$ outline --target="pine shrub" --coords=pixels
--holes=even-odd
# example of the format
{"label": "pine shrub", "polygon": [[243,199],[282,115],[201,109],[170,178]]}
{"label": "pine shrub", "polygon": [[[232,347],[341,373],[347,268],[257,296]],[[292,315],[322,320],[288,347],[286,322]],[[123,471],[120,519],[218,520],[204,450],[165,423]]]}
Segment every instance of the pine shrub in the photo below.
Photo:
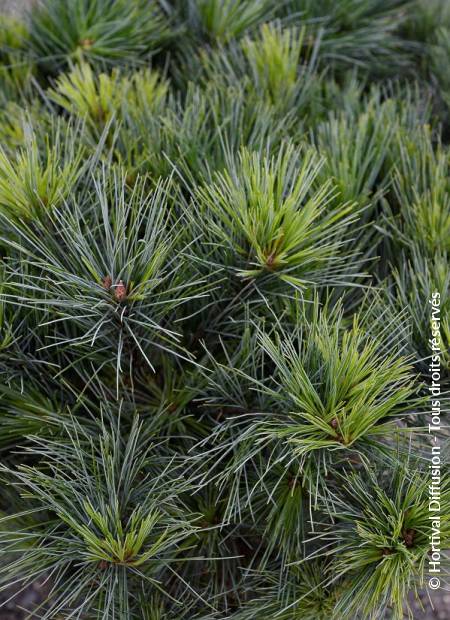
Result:
{"label": "pine shrub", "polygon": [[[409,618],[428,585],[431,542],[429,491],[433,435],[429,433],[430,411],[439,401],[441,582],[445,588],[450,544],[447,407],[450,384],[450,190],[449,111],[450,14],[446,0],[39,0],[21,20],[1,18],[0,47],[0,606],[21,605],[22,595],[39,580],[47,585],[41,601],[23,610],[23,618],[98,620],[376,620]],[[441,390],[431,403],[430,360],[439,363]],[[440,354],[433,357],[429,346],[438,325]],[[430,301],[440,299],[438,321]]]}

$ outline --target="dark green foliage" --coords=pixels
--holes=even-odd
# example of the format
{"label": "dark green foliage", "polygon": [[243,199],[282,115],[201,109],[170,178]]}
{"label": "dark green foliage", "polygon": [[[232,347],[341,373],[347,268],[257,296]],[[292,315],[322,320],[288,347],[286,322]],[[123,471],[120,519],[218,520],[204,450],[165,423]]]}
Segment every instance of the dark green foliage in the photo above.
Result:
{"label": "dark green foliage", "polygon": [[322,37],[322,52],[325,58],[337,64],[356,64],[376,73],[390,73],[403,69],[408,66],[409,45],[398,36],[398,31],[413,3],[413,0],[345,0],[338,2],[331,0],[308,0],[304,3],[300,2],[296,3],[308,18],[317,21],[324,30]]}
{"label": "dark green foliage", "polygon": [[[446,0],[41,0],[22,21],[1,19],[0,33],[0,606],[3,593],[25,589],[38,578],[48,583],[48,595],[28,617],[89,620],[401,620],[428,581],[430,453],[430,338],[437,325],[440,333],[441,505],[442,588],[448,577],[450,490],[446,478],[448,462],[448,390],[450,386],[449,199],[450,14]],[[432,322],[430,299],[441,302]]]}
{"label": "dark green foliage", "polygon": [[50,574],[55,577],[50,608],[42,617],[53,618],[56,613],[70,609],[79,616],[92,607],[101,606],[104,615],[117,614],[121,617],[129,617],[138,603],[131,593],[134,587],[139,591],[145,583],[158,594],[174,579],[174,591],[184,592],[184,584],[172,565],[196,528],[178,499],[187,486],[168,459],[166,464],[156,448],[141,439],[141,425],[134,423],[126,440],[121,439],[121,425],[112,419],[112,430],[99,426],[96,436],[89,434],[75,422],[59,440],[34,440],[33,453],[40,456],[40,467],[26,466],[13,473],[4,468],[3,474],[10,483],[18,485],[24,498],[29,501],[29,512],[37,515],[35,527],[31,528],[21,521],[27,514],[15,517],[13,539],[9,528],[2,532],[2,544],[5,551],[18,558],[2,576],[3,584],[18,578],[22,583],[40,574]]}
{"label": "dark green foliage", "polygon": [[[94,180],[94,188],[84,199],[84,204],[70,201],[58,210],[53,200],[46,205],[51,209],[41,226],[9,223],[11,240],[3,239],[22,255],[21,269],[12,261],[8,261],[7,271],[9,275],[6,296],[19,305],[34,306],[52,319],[40,323],[45,327],[51,324],[53,329],[47,334],[48,348],[59,347],[70,357],[88,363],[90,357],[98,368],[110,363],[116,368],[117,384],[122,371],[128,367],[132,383],[132,365],[145,363],[154,371],[158,352],[170,351],[189,358],[189,353],[179,344],[182,334],[176,330],[177,307],[196,296],[204,294],[206,285],[196,274],[195,266],[189,258],[189,242],[183,238],[182,219],[171,213],[168,198],[170,183],[162,183],[151,193],[141,181],[136,183],[132,192],[128,196],[122,180],[115,177],[110,180],[104,177]],[[42,226],[52,231],[53,244],[42,241]]]}
{"label": "dark green foliage", "polygon": [[324,285],[345,279],[345,247],[350,226],[357,217],[357,211],[352,203],[340,202],[334,209],[331,205],[335,192],[330,180],[314,188],[322,163],[314,152],[288,143],[280,147],[277,158],[245,150],[241,151],[234,162],[230,162],[226,171],[213,177],[214,183],[199,188],[196,203],[199,207],[200,223],[208,222],[202,238],[214,249],[208,259],[215,264],[226,267],[244,281],[254,278],[260,290],[273,286],[272,281],[276,279],[301,290],[313,284]]}
{"label": "dark green foliage", "polygon": [[[246,344],[260,347],[266,363],[252,368],[252,376],[246,373],[250,353],[227,356],[234,361],[222,370],[241,391],[234,391],[232,386],[227,386],[225,392],[218,392],[215,379],[208,390],[208,403],[215,406],[219,404],[237,413],[213,430],[211,456],[211,469],[218,468],[219,479],[234,480],[237,489],[241,488],[243,504],[251,503],[254,489],[261,487],[271,494],[282,490],[284,476],[291,480],[290,490],[303,487],[305,497],[315,504],[314,492],[319,486],[324,494],[327,488],[326,476],[348,459],[365,460],[372,455],[385,452],[384,440],[395,433],[393,418],[414,410],[414,386],[410,367],[404,359],[386,350],[388,334],[381,327],[376,338],[370,337],[356,320],[346,330],[341,312],[317,314],[315,310],[311,317],[303,316],[296,331],[288,336],[280,326],[274,336],[260,331],[254,340],[247,340]],[[277,518],[282,520],[276,525],[272,523],[268,536],[275,536],[276,544],[283,548],[280,537],[296,547],[300,539],[293,526],[286,526],[287,501]],[[241,507],[231,494],[229,508],[231,512],[240,511]],[[270,362],[271,374],[265,370]],[[287,553],[292,560],[296,553]],[[297,497],[293,507],[301,500]]]}
{"label": "dark green foliage", "polygon": [[[336,570],[346,581],[335,610],[337,617],[350,618],[360,615],[364,617],[377,617],[385,608],[386,604],[393,605],[394,617],[401,617],[408,590],[416,586],[415,578],[423,571],[429,552],[429,523],[430,519],[428,489],[429,480],[417,463],[408,462],[407,466],[400,467],[393,473],[376,474],[372,468],[363,474],[345,472],[339,479],[345,481],[337,495],[333,508],[335,523],[329,534],[324,534],[324,540],[332,542],[337,554]],[[450,533],[447,483],[443,483],[444,503],[441,507],[444,518],[441,524],[441,543],[443,547],[448,546]]]}
{"label": "dark green foliage", "polygon": [[156,2],[147,2],[143,0],[76,0],[69,2],[62,0],[42,0],[32,11],[30,17],[30,35],[29,44],[31,52],[38,62],[53,73],[62,67],[85,60],[102,65],[136,63],[155,52],[173,36],[165,19]]}
{"label": "dark green foliage", "polygon": [[174,0],[172,11],[177,11],[180,17],[186,20],[187,29],[190,35],[194,34],[211,42],[224,42],[240,36],[260,23],[269,19],[275,14],[276,1],[272,0],[260,0],[256,3],[252,0]]}

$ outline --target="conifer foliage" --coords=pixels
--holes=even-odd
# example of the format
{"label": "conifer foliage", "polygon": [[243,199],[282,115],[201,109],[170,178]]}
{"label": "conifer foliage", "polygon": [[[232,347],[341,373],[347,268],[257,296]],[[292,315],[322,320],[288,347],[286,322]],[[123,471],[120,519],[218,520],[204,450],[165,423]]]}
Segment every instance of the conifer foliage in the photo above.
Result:
{"label": "conifer foliage", "polygon": [[46,596],[23,617],[90,620],[358,620],[411,618],[410,604],[427,586],[430,529],[428,499],[430,445],[428,392],[432,299],[439,298],[441,441],[440,549],[443,588],[448,570],[446,550],[450,548],[450,486],[446,480],[448,435],[445,408],[450,381],[450,153],[448,142],[450,123],[450,12],[444,0],[39,0],[20,21],[2,17],[0,31],[0,606],[38,580],[46,582]]}

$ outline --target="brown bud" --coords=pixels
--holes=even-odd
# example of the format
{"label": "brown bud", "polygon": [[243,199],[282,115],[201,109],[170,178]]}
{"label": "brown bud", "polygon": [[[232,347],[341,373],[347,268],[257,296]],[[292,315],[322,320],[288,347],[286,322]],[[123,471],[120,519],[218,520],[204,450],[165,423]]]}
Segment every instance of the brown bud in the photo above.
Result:
{"label": "brown bud", "polygon": [[273,252],[267,256],[266,261],[266,268],[269,270],[275,269],[277,257],[275,253],[276,252]]}
{"label": "brown bud", "polygon": [[112,279],[110,275],[108,275],[104,277],[102,281],[102,285],[105,290],[110,290],[112,283]]}
{"label": "brown bud", "polygon": [[104,570],[108,567],[109,563],[105,560],[101,560],[98,565],[98,568],[102,570]]}
{"label": "brown bud", "polygon": [[333,418],[330,424],[333,429],[334,429],[338,428],[339,424],[337,417]]}
{"label": "brown bud", "polygon": [[287,484],[289,489],[294,489],[297,485],[297,478],[293,476],[289,476],[287,480]]}
{"label": "brown bud", "polygon": [[412,547],[414,543],[415,533],[416,532],[412,529],[408,529],[403,532],[403,536],[406,547]]}
{"label": "brown bud", "polygon": [[127,288],[123,281],[121,279],[118,284],[114,286],[114,295],[116,300],[120,302],[124,300],[126,298],[127,294]]}
{"label": "brown bud", "polygon": [[87,49],[91,48],[95,41],[93,39],[89,38],[85,38],[85,39],[80,40],[79,44],[83,49]]}

